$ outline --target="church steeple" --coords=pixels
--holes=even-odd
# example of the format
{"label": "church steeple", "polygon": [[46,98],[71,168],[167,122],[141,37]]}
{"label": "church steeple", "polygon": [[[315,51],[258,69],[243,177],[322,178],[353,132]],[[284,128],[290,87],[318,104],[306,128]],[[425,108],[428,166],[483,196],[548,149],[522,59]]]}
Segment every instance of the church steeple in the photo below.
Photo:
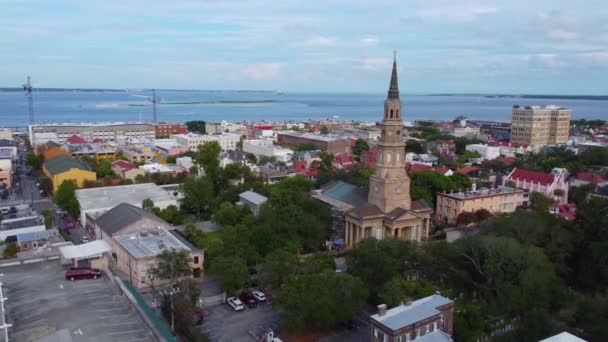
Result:
{"label": "church steeple", "polygon": [[388,99],[399,99],[398,80],[396,58],[397,52],[395,49],[394,54],[394,59],[391,78],[390,83],[388,94]]}

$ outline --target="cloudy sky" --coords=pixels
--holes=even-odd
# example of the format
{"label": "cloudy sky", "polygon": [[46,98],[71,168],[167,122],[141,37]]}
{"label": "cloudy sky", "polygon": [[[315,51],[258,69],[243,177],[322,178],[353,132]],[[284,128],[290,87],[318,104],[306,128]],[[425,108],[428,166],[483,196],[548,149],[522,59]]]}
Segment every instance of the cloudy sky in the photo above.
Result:
{"label": "cloudy sky", "polygon": [[30,74],[36,85],[47,87],[176,88],[183,89],[235,89],[340,92],[383,92],[387,89],[393,49],[397,49],[401,90],[410,93],[446,92],[455,93],[481,92],[587,94],[608,94],[608,6],[604,0],[500,0],[395,0],[144,0],[98,1],[0,0],[0,86],[17,86]]}

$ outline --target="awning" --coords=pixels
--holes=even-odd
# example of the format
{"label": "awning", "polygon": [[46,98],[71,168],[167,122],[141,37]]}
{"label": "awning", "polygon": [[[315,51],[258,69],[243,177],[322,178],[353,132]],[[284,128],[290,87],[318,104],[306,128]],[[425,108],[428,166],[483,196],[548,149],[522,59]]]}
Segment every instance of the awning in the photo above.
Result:
{"label": "awning", "polygon": [[110,252],[112,249],[110,245],[106,241],[100,240],[96,240],[94,241],[78,245],[68,246],[64,246],[59,248],[62,254],[63,258],[68,259],[84,259],[93,257],[98,256],[105,252]]}

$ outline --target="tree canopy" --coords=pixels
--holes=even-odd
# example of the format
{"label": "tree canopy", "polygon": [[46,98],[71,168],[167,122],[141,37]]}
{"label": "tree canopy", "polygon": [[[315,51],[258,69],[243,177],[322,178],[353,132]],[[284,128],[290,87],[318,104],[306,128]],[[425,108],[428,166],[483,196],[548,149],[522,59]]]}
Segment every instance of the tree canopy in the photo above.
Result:
{"label": "tree canopy", "polygon": [[55,200],[58,206],[66,211],[73,217],[78,217],[80,213],[79,203],[77,199],[75,194],[76,186],[73,181],[63,181],[58,188],[54,195]]}

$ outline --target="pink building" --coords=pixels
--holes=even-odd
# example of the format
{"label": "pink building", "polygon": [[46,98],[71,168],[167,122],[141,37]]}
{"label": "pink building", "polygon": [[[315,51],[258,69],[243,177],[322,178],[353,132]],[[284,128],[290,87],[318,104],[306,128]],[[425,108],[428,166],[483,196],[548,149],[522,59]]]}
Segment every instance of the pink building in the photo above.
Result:
{"label": "pink building", "polygon": [[[568,176],[567,169],[555,168],[549,173],[545,173],[515,168],[504,179],[502,184],[506,186],[507,182],[513,182],[517,188],[527,189],[531,192],[538,192],[543,194],[546,196],[554,199],[556,203],[560,205],[567,204],[568,194],[568,184],[566,180]],[[562,190],[562,195],[556,195],[556,190]]]}

